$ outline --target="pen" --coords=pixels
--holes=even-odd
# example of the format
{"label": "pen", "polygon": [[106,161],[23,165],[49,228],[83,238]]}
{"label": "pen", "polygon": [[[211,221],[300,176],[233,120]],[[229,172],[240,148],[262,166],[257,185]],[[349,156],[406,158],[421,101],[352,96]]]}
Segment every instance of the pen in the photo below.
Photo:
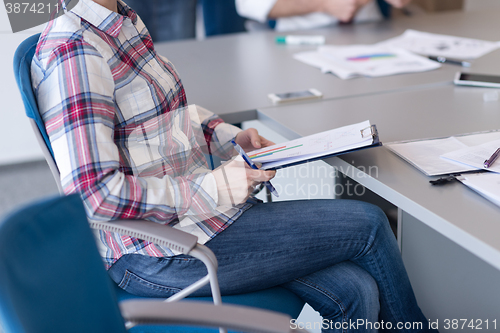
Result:
{"label": "pen", "polygon": [[[256,164],[252,161],[241,147],[233,140],[231,140],[231,142],[235,148],[236,150],[249,166],[253,169],[259,169]],[[266,181],[262,183],[269,189],[269,191],[277,197],[279,197],[278,193],[270,181]]]}
{"label": "pen", "polygon": [[451,59],[440,56],[428,56],[429,59],[435,61],[442,63],[445,63],[457,65],[464,67],[470,67],[471,65],[471,63],[464,61]]}
{"label": "pen", "polygon": [[484,168],[488,168],[493,164],[500,154],[500,148],[498,148],[491,156],[490,158],[484,161]]}
{"label": "pen", "polygon": [[285,36],[280,36],[276,37],[276,42],[277,44],[300,45],[321,45],[325,44],[325,37],[320,35],[289,35]]}

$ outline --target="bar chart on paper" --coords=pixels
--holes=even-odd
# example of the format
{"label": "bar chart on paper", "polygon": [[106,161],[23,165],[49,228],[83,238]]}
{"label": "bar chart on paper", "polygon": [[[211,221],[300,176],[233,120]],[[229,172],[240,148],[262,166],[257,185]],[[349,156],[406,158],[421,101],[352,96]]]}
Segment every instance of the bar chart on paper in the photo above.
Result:
{"label": "bar chart on paper", "polygon": [[374,53],[376,54],[357,55],[359,56],[349,57],[345,59],[348,61],[368,61],[385,59],[392,58],[396,57],[396,54],[392,53]]}

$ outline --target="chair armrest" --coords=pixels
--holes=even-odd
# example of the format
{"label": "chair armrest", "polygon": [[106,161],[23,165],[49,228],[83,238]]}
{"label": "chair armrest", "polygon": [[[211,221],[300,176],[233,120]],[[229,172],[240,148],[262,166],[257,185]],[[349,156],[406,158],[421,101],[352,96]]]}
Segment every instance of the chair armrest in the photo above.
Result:
{"label": "chair armrest", "polygon": [[145,220],[118,220],[106,222],[97,222],[89,221],[90,228],[106,231],[115,232],[119,234],[132,236],[156,244],[165,246],[171,249],[194,257],[202,261],[206,266],[208,273],[205,277],[190,285],[167,299],[167,303],[177,301],[185,297],[209,283],[211,288],[213,298],[215,304],[221,304],[221,298],[217,275],[217,269],[218,265],[216,257],[208,247],[197,243],[198,238],[191,234],[173,228],[168,226]]}
{"label": "chair armrest", "polygon": [[171,303],[158,302],[157,300],[144,299],[146,300],[129,300],[121,302],[119,306],[124,319],[137,325],[154,324],[173,324],[216,327],[223,327],[233,330],[247,332],[280,333],[288,333],[292,332],[290,324],[291,318],[287,315],[275,312],[250,307],[234,305],[215,305],[207,302],[187,301]]}
{"label": "chair armrest", "polygon": [[123,235],[127,235],[167,247],[187,255],[197,244],[198,238],[195,236],[168,226],[145,220],[115,220],[117,221],[101,222],[95,222],[89,221],[90,227],[93,229],[115,232]]}

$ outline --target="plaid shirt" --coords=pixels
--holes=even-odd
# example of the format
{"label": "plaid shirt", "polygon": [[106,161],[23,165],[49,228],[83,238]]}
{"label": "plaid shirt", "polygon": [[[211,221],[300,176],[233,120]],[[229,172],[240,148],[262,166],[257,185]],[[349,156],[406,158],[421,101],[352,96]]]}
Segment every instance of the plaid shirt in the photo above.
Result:
{"label": "plaid shirt", "polygon": [[[101,221],[120,219],[147,219],[194,234],[203,244],[225,229],[251,205],[245,204],[234,207],[219,207],[216,182],[209,169],[203,153],[210,152],[225,158],[231,158],[234,150],[229,142],[239,130],[203,108],[187,105],[184,89],[177,73],[170,62],[156,53],[149,33],[136,13],[123,3],[118,3],[119,15],[89,0],[80,0],[72,10],[48,24],[41,36],[32,65],[33,86],[61,176],[61,180],[65,193],[80,193],[90,219]],[[125,235],[108,232],[98,231],[100,251],[108,268],[123,255],[133,253],[158,257],[175,255],[170,249]]]}

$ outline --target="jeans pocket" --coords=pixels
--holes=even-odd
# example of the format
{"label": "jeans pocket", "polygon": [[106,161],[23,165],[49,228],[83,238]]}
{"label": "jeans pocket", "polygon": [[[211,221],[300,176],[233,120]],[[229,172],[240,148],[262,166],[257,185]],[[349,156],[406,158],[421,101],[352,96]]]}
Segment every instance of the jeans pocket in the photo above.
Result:
{"label": "jeans pocket", "polygon": [[165,286],[149,281],[143,278],[128,270],[126,270],[124,275],[122,279],[119,284],[119,287],[128,292],[135,295],[147,297],[152,297],[167,298],[180,291],[182,289],[173,287]]}

